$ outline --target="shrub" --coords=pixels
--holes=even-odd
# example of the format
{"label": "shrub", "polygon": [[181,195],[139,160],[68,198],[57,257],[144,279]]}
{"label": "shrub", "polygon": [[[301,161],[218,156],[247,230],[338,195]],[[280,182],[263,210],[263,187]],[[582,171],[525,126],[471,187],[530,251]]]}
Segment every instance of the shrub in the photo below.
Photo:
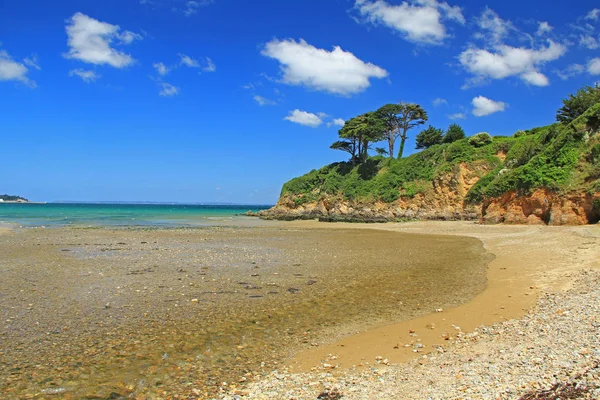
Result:
{"label": "shrub", "polygon": [[486,145],[491,144],[493,140],[491,136],[486,132],[482,132],[474,135],[468,139],[468,143],[473,146],[476,147],[482,147]]}

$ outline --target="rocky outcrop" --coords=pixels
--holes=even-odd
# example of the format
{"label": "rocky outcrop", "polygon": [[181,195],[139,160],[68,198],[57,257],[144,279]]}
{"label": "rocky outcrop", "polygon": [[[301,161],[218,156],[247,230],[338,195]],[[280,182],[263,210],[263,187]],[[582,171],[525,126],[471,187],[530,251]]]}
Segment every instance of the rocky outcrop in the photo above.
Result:
{"label": "rocky outcrop", "polygon": [[600,193],[581,193],[559,194],[542,188],[529,194],[520,194],[515,191],[508,192],[500,197],[486,200],[481,204],[471,204],[465,201],[466,195],[482,176],[489,172],[490,168],[486,163],[461,163],[451,171],[440,175],[431,182],[422,182],[423,190],[412,197],[406,196],[403,188],[399,188],[400,198],[392,203],[351,201],[338,196],[319,195],[319,201],[297,204],[298,196],[283,195],[275,207],[252,214],[265,219],[287,220],[306,219],[316,219],[329,222],[384,222],[404,220],[477,220],[489,224],[503,223],[508,224],[580,225],[598,223],[600,219]]}
{"label": "rocky outcrop", "polygon": [[431,182],[422,182],[422,191],[409,198],[403,188],[399,188],[400,198],[392,203],[355,201],[346,200],[340,197],[321,195],[318,201],[304,204],[297,204],[297,197],[289,195],[283,195],[275,207],[253,214],[265,219],[289,220],[302,219],[318,219],[324,221],[370,222],[382,222],[411,219],[430,220],[478,220],[481,214],[481,205],[470,205],[465,202],[466,195],[473,185],[484,175],[490,171],[490,167],[484,162],[464,163],[455,166],[452,171],[441,174]]}
{"label": "rocky outcrop", "polygon": [[509,192],[498,198],[485,200],[482,209],[482,222],[487,223],[530,224],[565,225],[578,225],[599,223],[600,219],[600,193],[591,194],[585,193],[557,194],[544,189],[539,189],[530,194],[520,195],[514,191]]}

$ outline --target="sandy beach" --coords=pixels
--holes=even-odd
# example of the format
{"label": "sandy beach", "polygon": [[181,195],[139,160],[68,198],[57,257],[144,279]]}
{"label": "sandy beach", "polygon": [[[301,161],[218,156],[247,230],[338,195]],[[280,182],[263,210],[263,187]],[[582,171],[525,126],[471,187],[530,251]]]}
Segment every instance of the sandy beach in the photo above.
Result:
{"label": "sandy beach", "polygon": [[0,287],[1,330],[0,375],[4,378],[0,390],[10,398],[45,398],[56,394],[64,398],[106,398],[119,396],[139,398],[206,398],[217,394],[234,382],[258,380],[279,367],[295,352],[312,348],[315,343],[329,342],[394,321],[409,320],[440,307],[446,308],[462,304],[483,291],[486,285],[486,266],[490,258],[479,240],[469,238],[400,233],[351,228],[331,229],[329,225],[262,224],[258,227],[225,226],[193,229],[95,228],[18,229],[0,237],[0,267],[3,277]]}
{"label": "sandy beach", "polygon": [[[565,329],[598,323],[592,318],[600,309],[597,277],[580,272],[599,268],[600,231],[598,227],[484,226],[468,222],[423,222],[367,225],[302,222],[260,223],[260,227],[216,227],[208,229],[28,229],[3,232],[0,241],[3,257],[0,263],[4,278],[0,293],[2,315],[2,391],[6,398],[236,398],[281,398],[314,399],[324,393],[358,399],[399,398],[507,398],[549,385],[553,374],[565,380],[584,366],[572,354],[584,347],[587,365],[598,359],[598,338],[585,328],[570,332]],[[543,357],[533,351],[507,355],[521,346],[555,350],[555,362],[538,363],[529,381],[523,381],[514,365]],[[561,326],[548,326],[549,335],[525,332],[531,320],[561,311]],[[479,377],[489,365],[475,364],[473,354],[482,362],[492,360],[499,374],[515,375],[498,386]],[[496,351],[502,346],[507,356],[501,361]],[[583,308],[585,312],[567,310],[569,306]],[[579,299],[581,287],[590,295]]]}
{"label": "sandy beach", "polygon": [[329,343],[295,355],[283,369],[237,393],[256,399],[277,398],[313,399],[320,395],[332,398],[365,399],[395,398],[400,399],[518,399],[541,399],[556,397],[534,397],[534,393],[553,388],[575,391],[574,387],[587,388],[574,398],[598,398],[600,391],[598,364],[600,360],[600,340],[598,336],[598,315],[600,308],[600,291],[598,270],[600,266],[600,229],[596,226],[573,227],[487,226],[461,222],[414,222],[416,223],[378,225],[370,228],[408,232],[468,236],[478,238],[495,257],[488,267],[488,287],[471,301],[456,308],[437,310],[423,317],[362,332],[334,343]]}

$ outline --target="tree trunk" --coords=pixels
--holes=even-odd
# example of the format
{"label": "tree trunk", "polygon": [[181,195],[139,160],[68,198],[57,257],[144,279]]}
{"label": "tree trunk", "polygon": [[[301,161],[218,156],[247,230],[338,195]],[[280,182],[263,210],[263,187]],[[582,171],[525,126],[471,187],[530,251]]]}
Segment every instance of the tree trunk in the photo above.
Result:
{"label": "tree trunk", "polygon": [[404,137],[401,138],[400,148],[398,156],[398,159],[401,159],[403,155],[404,145],[405,147],[406,138]]}
{"label": "tree trunk", "polygon": [[392,137],[388,137],[389,156],[389,158],[394,158],[394,143],[395,139]]}

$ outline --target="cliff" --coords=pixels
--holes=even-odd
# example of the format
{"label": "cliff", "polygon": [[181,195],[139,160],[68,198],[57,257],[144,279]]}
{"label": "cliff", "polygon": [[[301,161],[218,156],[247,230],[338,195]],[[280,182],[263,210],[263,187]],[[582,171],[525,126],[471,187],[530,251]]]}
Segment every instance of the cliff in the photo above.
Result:
{"label": "cliff", "polygon": [[374,157],[359,165],[336,163],[291,180],[284,185],[277,205],[256,215],[266,219],[319,219],[325,221],[347,221],[378,222],[411,219],[478,220],[487,223],[517,223],[561,225],[598,223],[600,217],[600,104],[596,104],[570,124],[556,124],[519,132],[510,137],[494,137],[491,143],[471,145],[467,138],[448,144],[437,145],[400,160]]}

